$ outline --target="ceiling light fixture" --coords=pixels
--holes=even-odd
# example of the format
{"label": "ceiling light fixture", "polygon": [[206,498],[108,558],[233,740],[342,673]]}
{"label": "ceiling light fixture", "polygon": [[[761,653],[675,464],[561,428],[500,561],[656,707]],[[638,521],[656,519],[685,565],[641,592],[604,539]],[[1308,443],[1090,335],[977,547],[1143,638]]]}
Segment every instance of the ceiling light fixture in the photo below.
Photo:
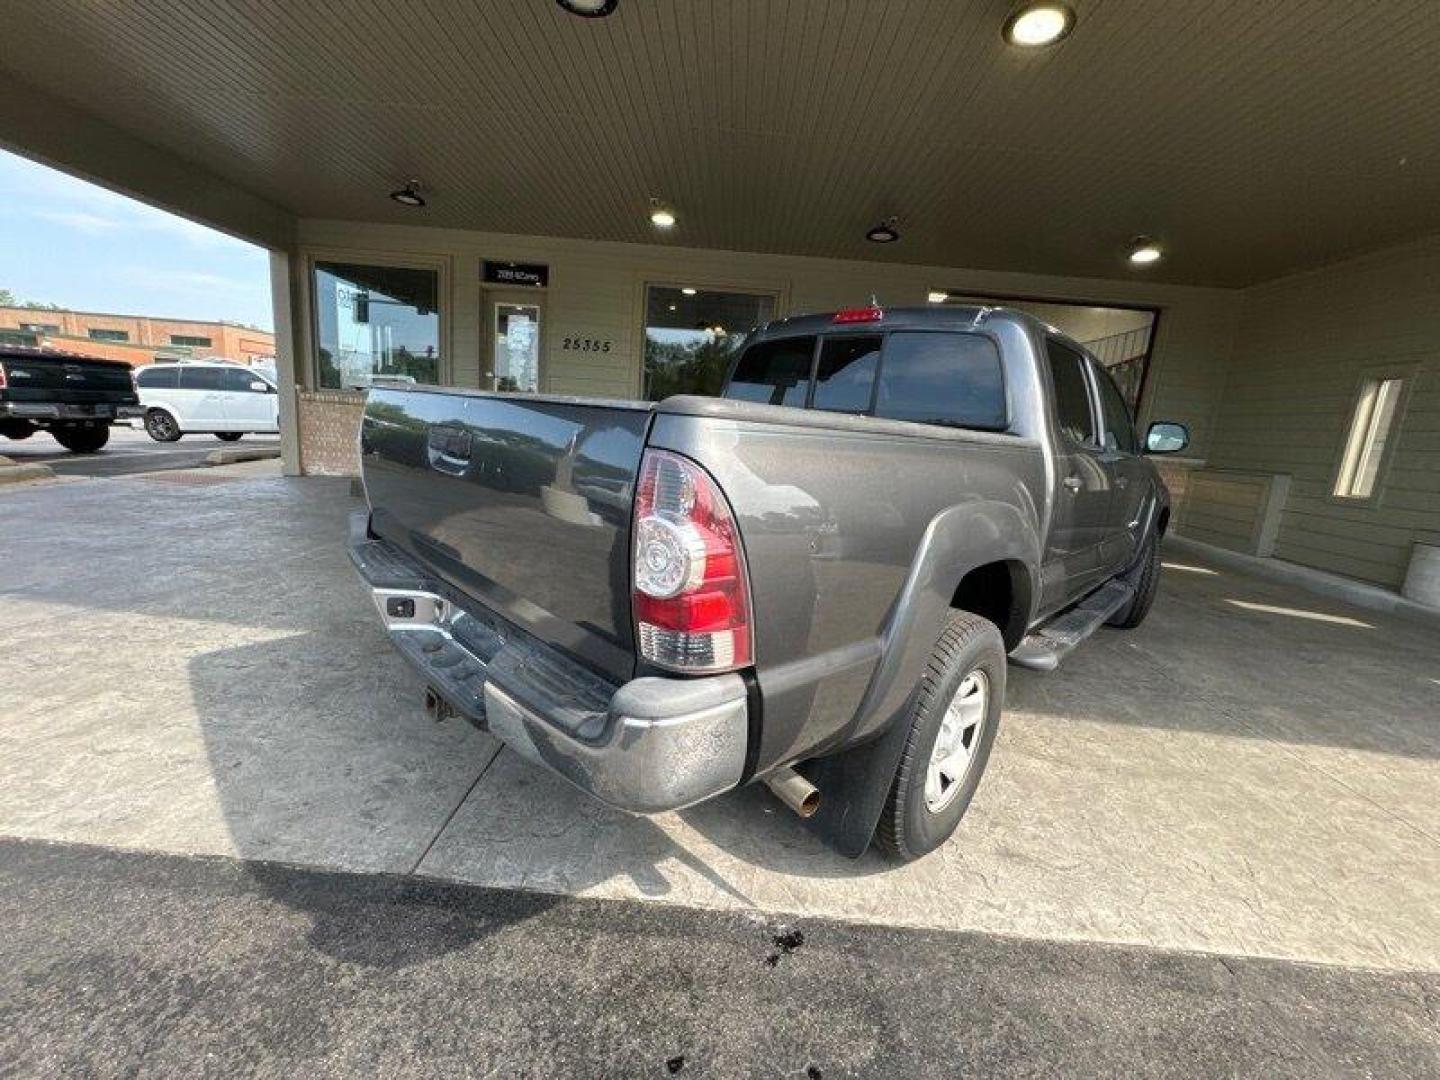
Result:
{"label": "ceiling light fixture", "polygon": [[674,210],[657,199],[651,198],[650,203],[650,220],[657,228],[668,230],[676,224],[676,217]]}
{"label": "ceiling light fixture", "polygon": [[1163,249],[1158,242],[1147,237],[1136,237],[1132,242],[1131,249],[1127,259],[1133,265],[1141,266],[1152,264],[1160,260],[1164,254]]}
{"label": "ceiling light fixture", "polygon": [[949,294],[943,291],[929,291],[927,298],[928,302],[932,304],[943,304],[948,300]]}
{"label": "ceiling light fixture", "polygon": [[870,229],[866,234],[866,238],[869,242],[886,244],[898,241],[900,237],[897,227],[899,218],[891,216]]}
{"label": "ceiling light fixture", "polygon": [[1067,5],[1056,3],[1032,3],[1020,7],[1006,20],[1002,32],[1005,42],[1023,48],[1035,48],[1048,46],[1056,43],[1068,35],[1074,26],[1075,18],[1074,13]]}
{"label": "ceiling light fixture", "polygon": [[694,287],[683,287],[681,290],[682,294],[688,296],[693,296],[697,294],[697,289]]}
{"label": "ceiling light fixture", "polygon": [[408,181],[403,188],[393,191],[389,195],[390,199],[402,205],[412,208],[422,208],[426,205],[426,201],[419,191],[419,181],[413,179]]}
{"label": "ceiling light fixture", "polygon": [[618,4],[618,0],[557,0],[558,5],[567,12],[585,18],[598,18],[608,16],[614,12]]}

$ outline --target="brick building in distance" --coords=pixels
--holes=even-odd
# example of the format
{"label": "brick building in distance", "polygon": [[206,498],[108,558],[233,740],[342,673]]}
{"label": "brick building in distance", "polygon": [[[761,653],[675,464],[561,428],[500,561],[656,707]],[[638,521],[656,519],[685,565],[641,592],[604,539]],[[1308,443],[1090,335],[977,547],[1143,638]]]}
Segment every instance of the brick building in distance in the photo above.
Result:
{"label": "brick building in distance", "polygon": [[0,307],[0,344],[17,344],[68,351],[123,361],[139,366],[162,360],[218,358],[253,366],[274,366],[274,335],[269,332],[229,322],[215,322],[24,307]]}

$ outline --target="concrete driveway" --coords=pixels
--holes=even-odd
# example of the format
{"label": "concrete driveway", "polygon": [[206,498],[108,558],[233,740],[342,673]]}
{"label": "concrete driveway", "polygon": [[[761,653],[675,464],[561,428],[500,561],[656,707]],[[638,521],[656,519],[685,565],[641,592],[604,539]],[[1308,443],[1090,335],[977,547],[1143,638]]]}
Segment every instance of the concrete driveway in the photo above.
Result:
{"label": "concrete driveway", "polygon": [[1440,633],[1173,555],[1152,617],[1139,632],[1103,631],[1051,676],[1013,670],[1009,705],[988,775],[956,839],[936,855],[908,867],[836,857],[762,790],[746,790],[683,813],[638,820],[601,808],[458,721],[435,726],[420,711],[421,686],[391,650],[343,553],[346,514],[358,505],[346,481],[281,479],[269,465],[35,486],[0,493],[0,589],[6,613],[0,628],[0,835],[172,852],[216,854],[358,871],[384,871],[527,889],[1064,940],[1108,942],[1422,972],[1440,971]]}

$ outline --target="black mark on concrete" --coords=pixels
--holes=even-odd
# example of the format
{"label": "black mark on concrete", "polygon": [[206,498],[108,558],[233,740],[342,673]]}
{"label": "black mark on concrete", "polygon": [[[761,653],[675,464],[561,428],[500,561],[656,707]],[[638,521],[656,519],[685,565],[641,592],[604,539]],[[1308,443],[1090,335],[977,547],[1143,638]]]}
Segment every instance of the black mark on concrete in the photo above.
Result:
{"label": "black mark on concrete", "polygon": [[679,1073],[685,1066],[686,1060],[683,1055],[677,1055],[666,1060],[666,1067],[669,1073],[673,1075]]}
{"label": "black mark on concrete", "polygon": [[782,955],[790,955],[804,944],[804,933],[798,929],[792,929],[773,936],[772,941],[777,950],[766,957],[766,965],[773,967],[777,965]]}

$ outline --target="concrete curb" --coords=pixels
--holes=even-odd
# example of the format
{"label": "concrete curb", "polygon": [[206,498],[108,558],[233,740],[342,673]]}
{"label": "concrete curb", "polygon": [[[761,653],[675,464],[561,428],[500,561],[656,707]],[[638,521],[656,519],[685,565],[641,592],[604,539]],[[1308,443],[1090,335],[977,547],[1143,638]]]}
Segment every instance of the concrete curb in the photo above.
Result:
{"label": "concrete curb", "polygon": [[7,458],[0,465],[0,486],[11,484],[44,480],[55,479],[56,475],[53,470],[43,464],[14,464]]}
{"label": "concrete curb", "polygon": [[1358,607],[1398,616],[1440,629],[1440,610],[1417,603],[1380,587],[1274,558],[1251,556],[1172,533],[1165,537],[1164,548],[1193,553],[1230,568],[1252,573],[1260,577],[1297,586],[1317,595],[1340,600]]}
{"label": "concrete curb", "polygon": [[258,460],[275,459],[281,457],[281,451],[279,447],[256,447],[254,448],[226,449],[219,449],[212,451],[207,455],[205,460],[207,465],[225,465]]}

